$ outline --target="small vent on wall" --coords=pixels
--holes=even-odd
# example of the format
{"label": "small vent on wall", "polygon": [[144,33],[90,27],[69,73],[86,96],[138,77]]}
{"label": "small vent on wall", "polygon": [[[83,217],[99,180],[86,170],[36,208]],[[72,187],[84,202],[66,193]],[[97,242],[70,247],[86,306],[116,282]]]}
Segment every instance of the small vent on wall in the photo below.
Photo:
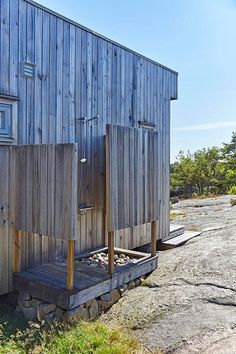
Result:
{"label": "small vent on wall", "polygon": [[35,64],[27,62],[23,62],[22,65],[22,75],[27,78],[34,79],[35,77]]}
{"label": "small vent on wall", "polygon": [[157,128],[156,124],[149,122],[143,121],[139,120],[141,121],[138,121],[139,125],[139,128],[150,129],[148,130],[153,130]]}

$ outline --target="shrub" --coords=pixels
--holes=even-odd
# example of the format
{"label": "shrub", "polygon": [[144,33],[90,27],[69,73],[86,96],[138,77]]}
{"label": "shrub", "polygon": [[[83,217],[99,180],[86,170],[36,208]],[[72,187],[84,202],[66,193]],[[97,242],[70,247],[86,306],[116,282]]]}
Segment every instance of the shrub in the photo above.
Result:
{"label": "shrub", "polygon": [[236,186],[232,186],[229,191],[228,194],[231,195],[236,195]]}

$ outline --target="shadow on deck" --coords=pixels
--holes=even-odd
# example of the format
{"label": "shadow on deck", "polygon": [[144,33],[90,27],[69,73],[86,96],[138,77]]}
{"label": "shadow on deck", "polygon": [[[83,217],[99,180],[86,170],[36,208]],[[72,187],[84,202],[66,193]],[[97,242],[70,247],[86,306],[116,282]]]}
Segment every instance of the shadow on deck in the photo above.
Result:
{"label": "shadow on deck", "polygon": [[[115,251],[124,253],[137,258],[134,262],[123,266],[116,267],[114,272],[111,277],[105,269],[93,268],[81,262],[81,257],[75,260],[74,288],[70,291],[66,290],[67,268],[67,264],[65,259],[27,269],[13,275],[13,285],[16,290],[28,293],[34,297],[57,305],[65,309],[72,309],[107,292],[133,280],[151,272],[157,268],[157,256],[153,257],[148,254],[120,249],[115,249]],[[87,256],[96,252],[94,252],[86,255]],[[107,249],[104,247],[103,251]]]}

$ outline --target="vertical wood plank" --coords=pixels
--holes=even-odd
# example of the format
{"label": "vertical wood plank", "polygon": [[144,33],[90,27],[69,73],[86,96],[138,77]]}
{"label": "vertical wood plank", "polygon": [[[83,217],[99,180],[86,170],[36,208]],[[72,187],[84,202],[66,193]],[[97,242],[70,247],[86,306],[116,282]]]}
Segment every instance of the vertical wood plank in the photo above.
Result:
{"label": "vertical wood plank", "polygon": [[48,52],[49,60],[49,74],[48,78],[49,82],[49,105],[48,128],[48,143],[55,143],[56,132],[56,128],[57,100],[57,64],[56,66],[57,60],[57,40],[56,42],[57,34],[56,17],[50,15],[49,20],[49,54]]}
{"label": "vertical wood plank", "polygon": [[[10,290],[12,287],[13,259],[14,238],[15,234],[16,222],[16,206],[18,202],[17,195],[16,190],[17,192],[18,186],[18,166],[16,156],[16,147],[11,146],[9,148],[11,152],[11,156],[8,157],[10,158],[9,165],[9,187],[8,191],[9,195],[9,228],[8,251],[9,256],[8,265],[8,284]],[[1,294],[1,290],[0,288],[0,292]]]}
{"label": "vertical wood plank", "polygon": [[[136,211],[135,204],[135,192],[134,194],[135,186],[135,167],[134,163],[130,162],[129,163],[129,188],[130,192],[129,201],[129,226],[135,224],[135,209]],[[129,129],[129,161],[135,161],[135,130],[133,129]],[[127,194],[125,198],[128,198]]]}
{"label": "vertical wood plank", "polygon": [[15,230],[14,239],[13,257],[13,272],[20,272],[21,268],[21,231],[19,230]]}
{"label": "vertical wood plank", "polygon": [[74,143],[75,141],[75,83],[76,73],[75,75],[76,69],[76,58],[75,60],[76,49],[75,44],[76,46],[76,29],[74,25],[70,25],[70,75],[69,96],[69,137],[68,142]]}
{"label": "vertical wood plank", "polygon": [[[125,131],[123,127],[119,126],[117,126],[114,131],[118,130],[117,131],[117,145],[113,147],[112,148],[115,154],[116,152],[117,154],[117,158],[112,161],[112,165],[114,165],[113,170],[115,175],[117,175],[117,184],[113,186],[116,190],[117,206],[114,207],[114,210],[112,207],[113,212],[118,215],[118,229],[122,228],[124,227],[119,227],[119,225],[123,225],[125,216],[124,213],[124,203],[125,199],[124,194],[125,190],[124,186],[126,185],[125,183],[124,176],[125,178],[124,172],[125,174],[124,167],[124,153],[125,149],[124,138]],[[112,195],[111,198],[114,198],[114,195]]]}
{"label": "vertical wood plank", "polygon": [[49,131],[48,133],[49,127],[48,123],[49,119],[49,100],[50,96],[49,91],[49,66],[50,68],[49,58],[49,15],[48,13],[44,13],[43,17],[42,36],[42,73],[41,71],[42,77],[42,124],[42,143],[48,143],[49,139]]}
{"label": "vertical wood plank", "polygon": [[1,36],[0,47],[0,87],[1,92],[7,94],[9,93],[10,85],[10,55],[9,57],[10,49],[10,43],[9,39],[10,35],[10,17],[9,19],[10,13],[10,2],[8,1],[1,1],[0,14],[0,32]]}
{"label": "vertical wood plank", "polygon": [[124,185],[123,187],[124,193],[123,198],[124,196],[123,207],[124,227],[128,227],[130,224],[130,214],[129,216],[130,208],[130,195],[129,190],[130,186],[129,169],[129,165],[132,164],[129,153],[130,151],[130,129],[125,129],[123,138],[124,143],[123,150],[123,174],[121,182],[123,181]]}
{"label": "vertical wood plank", "polygon": [[8,291],[9,284],[8,281],[8,276],[9,254],[9,219],[8,221],[9,213],[9,207],[8,209],[9,201],[9,196],[8,192],[9,188],[9,162],[10,158],[9,151],[9,147],[3,145],[0,150],[0,166],[4,166],[0,173],[0,233],[0,293],[4,293]]}
{"label": "vertical wood plank", "polygon": [[114,231],[109,231],[108,234],[108,273],[111,274],[114,272]]}
{"label": "vertical wood plank", "polygon": [[156,221],[152,221],[151,226],[151,255],[152,257],[156,255],[156,245],[158,237],[158,222]]}
{"label": "vertical wood plank", "polygon": [[[35,64],[39,75],[36,75],[35,80],[35,102],[42,102],[42,80],[40,79],[40,75],[42,71],[42,47],[43,49],[42,38],[43,14],[42,10],[37,8],[35,11]],[[36,104],[34,106],[35,123],[34,126],[34,143],[38,144],[42,143],[42,105]]]}
{"label": "vertical wood plank", "polygon": [[[18,53],[19,49],[18,45],[19,41],[15,39],[18,38],[19,29],[18,12],[18,0],[10,0],[10,16],[9,20],[10,32],[10,39],[9,44],[10,42],[9,63],[9,94],[16,96],[18,95],[18,76],[19,72],[18,67],[19,69],[18,60]],[[4,47],[4,54],[6,54],[5,49],[6,51],[6,47]],[[5,57],[5,55],[1,55],[1,57]],[[2,39],[1,42],[2,44]]]}
{"label": "vertical wood plank", "polygon": [[57,64],[56,69],[57,69],[56,73],[57,81],[56,102],[56,135],[54,141],[54,142],[58,143],[62,143],[63,141],[62,134],[63,136],[63,45],[64,35],[63,26],[63,22],[61,19],[57,18],[57,34],[56,41],[57,39],[56,52],[56,60]]}
{"label": "vertical wood plank", "polygon": [[64,31],[63,52],[63,105],[62,103],[63,111],[63,142],[68,144],[69,140],[69,123],[70,119],[69,114],[70,88],[70,24],[64,21]]}
{"label": "vertical wood plank", "polygon": [[[19,108],[18,113],[21,118],[18,122],[18,144],[27,144],[27,135],[26,137],[27,127],[26,117],[27,115],[27,98],[26,83],[26,79],[20,75],[18,80],[19,88],[20,95],[21,99],[19,103]],[[26,2],[19,1],[19,51],[18,55],[19,57],[19,62],[22,66],[22,62],[26,60],[26,19],[27,19],[26,12]]]}
{"label": "vertical wood plank", "polygon": [[[26,130],[27,134],[27,144],[33,144],[35,140],[34,131],[35,133],[35,119],[31,119],[34,115],[35,99],[35,80],[31,80],[26,79],[26,84],[27,94],[26,98],[27,106],[26,116],[27,122]],[[31,63],[35,63],[35,8],[31,5],[27,3],[27,11],[26,44],[26,60]]]}
{"label": "vertical wood plank", "polygon": [[73,240],[68,240],[67,257],[67,281],[66,288],[67,290],[71,290],[73,289],[74,279],[74,259],[75,241]]}

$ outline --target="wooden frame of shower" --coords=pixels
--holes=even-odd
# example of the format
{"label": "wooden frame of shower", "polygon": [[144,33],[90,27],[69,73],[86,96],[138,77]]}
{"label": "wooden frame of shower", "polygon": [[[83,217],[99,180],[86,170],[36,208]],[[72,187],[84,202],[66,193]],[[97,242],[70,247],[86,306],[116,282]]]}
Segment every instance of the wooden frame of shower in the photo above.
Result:
{"label": "wooden frame of shower", "polygon": [[[72,290],[74,281],[74,268],[75,242],[78,238],[78,175],[79,171],[78,148],[77,144],[49,144],[47,145],[27,145],[4,148],[6,152],[6,159],[10,159],[12,168],[9,169],[9,177],[13,184],[16,196],[14,205],[10,205],[14,218],[13,222],[15,227],[13,254],[13,272],[20,272],[21,254],[21,231],[31,232],[67,240],[67,275],[66,290]],[[114,271],[114,255],[115,251],[114,232],[125,227],[131,227],[147,222],[151,222],[151,256],[156,256],[156,243],[158,235],[157,180],[157,169],[158,163],[155,151],[158,143],[158,133],[139,129],[123,127],[115,125],[107,125],[106,134],[106,196],[107,204],[106,227],[108,234],[108,271],[111,276]],[[140,206],[134,202],[144,203],[144,208],[140,214]],[[128,173],[130,177],[127,185],[125,177]],[[126,210],[129,214],[127,218]]]}

